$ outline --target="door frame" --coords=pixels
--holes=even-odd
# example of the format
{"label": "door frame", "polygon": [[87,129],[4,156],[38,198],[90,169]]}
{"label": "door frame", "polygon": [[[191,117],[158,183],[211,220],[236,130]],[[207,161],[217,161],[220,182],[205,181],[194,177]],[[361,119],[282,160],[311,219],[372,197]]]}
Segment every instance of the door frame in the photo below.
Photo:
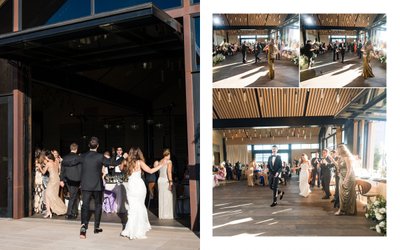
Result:
{"label": "door frame", "polygon": [[[12,218],[13,208],[13,97],[10,93],[9,95],[0,95],[0,104],[7,104],[8,106],[8,135],[7,139],[8,153],[8,174],[7,181],[8,179],[8,184],[7,188],[8,196],[7,203],[8,201],[7,210],[5,217]],[[0,192],[2,191],[1,189]]]}

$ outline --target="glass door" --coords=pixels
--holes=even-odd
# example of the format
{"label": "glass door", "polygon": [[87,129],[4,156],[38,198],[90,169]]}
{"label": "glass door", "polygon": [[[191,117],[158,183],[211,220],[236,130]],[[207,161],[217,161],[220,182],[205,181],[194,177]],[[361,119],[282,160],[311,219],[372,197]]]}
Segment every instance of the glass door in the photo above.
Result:
{"label": "glass door", "polygon": [[12,217],[12,147],[12,133],[13,135],[12,126],[12,96],[0,97],[0,195],[0,217]]}

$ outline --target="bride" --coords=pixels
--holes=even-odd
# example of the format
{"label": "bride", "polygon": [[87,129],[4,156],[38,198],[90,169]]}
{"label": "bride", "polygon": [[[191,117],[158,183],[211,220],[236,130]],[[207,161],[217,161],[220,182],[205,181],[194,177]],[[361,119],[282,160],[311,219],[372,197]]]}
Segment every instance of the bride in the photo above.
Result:
{"label": "bride", "polygon": [[295,168],[296,169],[300,168],[301,169],[299,179],[299,183],[300,195],[306,197],[311,193],[308,180],[309,180],[311,165],[306,154],[303,153],[300,160],[299,167]]}
{"label": "bride", "polygon": [[146,232],[150,230],[151,228],[148,218],[147,210],[144,203],[146,195],[146,187],[141,177],[142,169],[146,172],[151,174],[159,170],[163,164],[160,164],[156,167],[150,168],[145,164],[143,154],[139,148],[130,148],[128,157],[123,161],[121,165],[123,169],[127,169],[127,173],[129,177],[128,183],[127,194],[127,198],[129,205],[128,216],[128,220],[124,230],[121,232],[121,236],[125,236],[131,239],[137,238],[136,239],[146,238]]}

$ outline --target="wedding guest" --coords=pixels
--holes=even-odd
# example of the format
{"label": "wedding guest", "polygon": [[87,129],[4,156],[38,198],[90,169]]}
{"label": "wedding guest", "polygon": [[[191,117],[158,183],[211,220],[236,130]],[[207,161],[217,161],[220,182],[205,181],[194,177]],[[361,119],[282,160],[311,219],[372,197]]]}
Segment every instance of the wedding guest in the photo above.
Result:
{"label": "wedding guest", "polygon": [[247,62],[247,59],[246,59],[248,47],[245,42],[243,42],[241,47],[242,57],[242,62],[245,63]]}
{"label": "wedding guest", "polygon": [[273,39],[272,38],[268,46],[268,57],[269,73],[270,79],[273,80],[275,76],[275,65],[274,63],[276,54],[278,53],[278,49],[275,43],[275,40]]}
{"label": "wedding guest", "polygon": [[319,157],[319,153],[317,152],[315,152],[315,157],[311,159],[312,170],[312,174],[311,172],[312,178],[311,183],[311,187],[313,187],[315,186],[315,182],[317,179],[317,186],[319,189],[320,185],[320,178],[321,180],[320,169],[319,164],[321,160]]}
{"label": "wedding guest", "polygon": [[253,187],[254,185],[254,171],[256,167],[256,163],[254,159],[253,161],[251,161],[248,165],[246,173],[247,179],[247,185]]}
{"label": "wedding guest", "polygon": [[331,195],[330,191],[331,171],[331,170],[333,167],[332,159],[329,154],[329,149],[325,148],[322,152],[322,158],[320,163],[319,164],[320,169],[321,167],[321,172],[322,184],[325,195],[322,199],[329,199]]}
{"label": "wedding guest", "polygon": [[34,191],[34,212],[37,213],[42,213],[44,206],[44,188],[43,179],[42,168],[44,168],[45,164],[45,155],[43,151],[39,149],[38,148],[35,152],[35,170]]}
{"label": "wedding guest", "polygon": [[370,62],[372,55],[374,52],[373,47],[371,41],[368,41],[361,50],[363,54],[363,69],[362,76],[366,79],[370,77],[374,77],[374,76]]}
{"label": "wedding guest", "polygon": [[357,215],[356,196],[356,191],[355,189],[356,183],[353,164],[354,164],[354,158],[350,152],[344,144],[338,146],[337,150],[340,158],[339,169],[340,176],[339,189],[340,208],[334,215]]}
{"label": "wedding guest", "polygon": [[159,169],[160,169],[158,181],[158,191],[159,213],[158,215],[159,219],[174,219],[175,203],[172,172],[173,172],[173,168],[171,159],[170,150],[168,149],[164,149],[163,154],[163,159],[161,159],[159,165],[160,165]]}
{"label": "wedding guest", "polygon": [[60,177],[61,181],[60,184],[62,188],[65,184],[69,193],[69,199],[67,212],[66,219],[73,219],[77,218],[78,210],[73,211],[74,208],[76,208],[78,196],[78,192],[80,184],[81,174],[81,170],[82,166],[80,157],[77,153],[78,149],[78,145],[75,143],[70,144],[70,153],[64,157],[64,159],[61,164],[61,172]]}
{"label": "wedding guest", "polygon": [[339,196],[339,179],[340,181],[339,172],[339,168],[338,163],[340,158],[337,154],[336,150],[332,150],[331,153],[331,157],[333,158],[334,168],[335,189],[334,199],[332,201],[334,204],[334,208],[339,208],[340,201]]}
{"label": "wedding guest", "polygon": [[219,181],[221,180],[225,180],[226,176],[226,172],[225,163],[224,161],[222,162],[221,162],[219,167],[218,170],[217,174],[214,175],[214,186],[219,186]]}
{"label": "wedding guest", "polygon": [[59,198],[58,194],[60,185],[59,169],[56,163],[55,158],[51,151],[45,151],[46,162],[47,160],[45,167],[41,170],[44,174],[47,170],[49,173],[49,180],[45,195],[46,205],[46,213],[43,218],[48,218],[48,217],[52,218],[52,213],[59,215],[66,214],[67,208],[63,201]]}

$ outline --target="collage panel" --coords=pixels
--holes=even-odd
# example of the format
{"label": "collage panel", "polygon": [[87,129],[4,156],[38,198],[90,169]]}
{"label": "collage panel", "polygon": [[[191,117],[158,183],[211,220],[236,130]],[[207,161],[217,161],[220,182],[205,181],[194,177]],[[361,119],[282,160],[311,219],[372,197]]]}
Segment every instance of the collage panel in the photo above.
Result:
{"label": "collage panel", "polygon": [[299,61],[300,73],[300,87],[336,88],[343,87],[386,87],[387,78],[386,70],[387,18],[386,14],[354,14],[301,14],[300,22],[301,36],[301,53]]}
{"label": "collage panel", "polygon": [[212,92],[213,112],[213,121],[212,146],[213,150],[212,189],[212,236],[243,236],[247,237],[264,236],[386,236],[386,173],[387,169],[385,145],[386,109],[387,88],[214,88]]}
{"label": "collage panel", "polygon": [[298,14],[265,14],[213,14],[213,32],[212,36],[213,48],[213,88],[274,87],[299,87],[299,70],[298,66],[299,58],[299,28],[300,26]]}

